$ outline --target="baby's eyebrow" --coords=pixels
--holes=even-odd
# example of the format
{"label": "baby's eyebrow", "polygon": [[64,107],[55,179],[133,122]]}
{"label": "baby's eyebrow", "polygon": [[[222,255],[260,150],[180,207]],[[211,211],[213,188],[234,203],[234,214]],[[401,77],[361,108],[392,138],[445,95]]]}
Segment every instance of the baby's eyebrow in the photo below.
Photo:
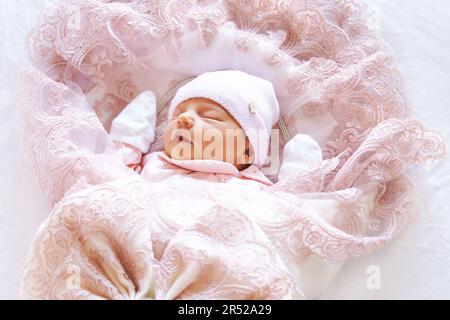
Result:
{"label": "baby's eyebrow", "polygon": [[[226,111],[223,107],[220,107],[216,105],[208,104],[201,104],[202,111],[216,111],[222,114],[222,115],[226,115],[227,112]],[[207,110],[202,110],[205,109]]]}
{"label": "baby's eyebrow", "polygon": [[188,105],[184,103],[179,105],[175,108],[175,109],[173,113],[174,114],[180,114],[186,112],[188,108],[189,109],[193,107],[189,105]]}

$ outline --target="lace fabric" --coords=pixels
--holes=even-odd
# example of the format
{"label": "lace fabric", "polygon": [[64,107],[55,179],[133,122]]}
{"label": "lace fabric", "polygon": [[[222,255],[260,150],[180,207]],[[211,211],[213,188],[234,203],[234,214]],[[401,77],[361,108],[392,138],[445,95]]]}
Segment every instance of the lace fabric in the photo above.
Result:
{"label": "lace fabric", "polygon": [[[410,165],[431,166],[445,155],[445,145],[439,133],[427,129],[412,117],[401,78],[369,12],[359,1],[277,1],[191,0],[83,1],[69,0],[50,8],[28,38],[29,64],[24,68],[17,102],[22,114],[23,149],[44,192],[54,208],[36,235],[22,277],[22,295],[33,298],[301,298],[304,290],[292,270],[302,269],[302,261],[312,254],[338,261],[368,253],[382,246],[405,228],[415,213],[414,185],[405,172]],[[273,81],[289,134],[307,133],[320,143],[325,160],[313,171],[298,171],[279,181],[269,188],[239,191],[222,186],[209,193],[211,205],[187,225],[179,224],[163,204],[183,197],[169,188],[150,183],[128,168],[108,134],[112,119],[142,90],[151,89],[160,97],[188,76],[218,68],[238,68]],[[155,142],[150,152],[160,150],[165,119],[165,110],[158,116]],[[258,205],[263,209],[264,215],[256,215]],[[270,150],[281,155],[281,150]]]}

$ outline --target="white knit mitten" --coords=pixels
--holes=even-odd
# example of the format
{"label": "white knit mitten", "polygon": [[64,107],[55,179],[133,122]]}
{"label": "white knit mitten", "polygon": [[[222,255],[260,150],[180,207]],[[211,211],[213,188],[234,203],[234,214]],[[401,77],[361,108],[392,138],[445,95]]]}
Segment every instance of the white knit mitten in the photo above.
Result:
{"label": "white knit mitten", "polygon": [[322,160],[322,151],[317,142],[307,135],[302,134],[298,134],[286,144],[283,151],[283,161],[280,168],[278,176],[279,180],[286,178],[295,171],[304,170],[308,171],[314,169]]}
{"label": "white knit mitten", "polygon": [[110,136],[113,141],[127,144],[139,149],[142,153],[146,153],[149,151],[150,145],[155,139],[155,132],[157,108],[155,94],[151,91],[145,91],[141,93],[125,107],[122,111],[112,122],[110,133]]}

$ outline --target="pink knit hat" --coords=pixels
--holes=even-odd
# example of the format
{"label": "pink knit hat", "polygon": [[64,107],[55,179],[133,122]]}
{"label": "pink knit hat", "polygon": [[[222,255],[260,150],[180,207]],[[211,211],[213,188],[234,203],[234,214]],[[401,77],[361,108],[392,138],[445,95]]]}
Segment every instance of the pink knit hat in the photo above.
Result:
{"label": "pink knit hat", "polygon": [[240,125],[246,134],[254,151],[254,158],[253,163],[259,167],[263,166],[268,152],[270,133],[272,128],[278,120],[280,111],[273,85],[268,81],[238,70],[224,70],[220,71],[210,72],[202,74],[179,89],[172,100],[168,113],[169,118],[172,117],[175,108],[181,103],[192,98],[206,98],[214,101],[226,109]]}

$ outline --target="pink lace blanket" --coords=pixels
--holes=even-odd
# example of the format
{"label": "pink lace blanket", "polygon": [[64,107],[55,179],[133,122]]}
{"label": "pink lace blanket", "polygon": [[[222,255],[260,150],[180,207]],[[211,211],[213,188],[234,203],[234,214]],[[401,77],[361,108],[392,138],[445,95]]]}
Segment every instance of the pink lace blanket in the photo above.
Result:
{"label": "pink lace blanket", "polygon": [[[22,274],[21,295],[28,298],[146,298],[293,299],[313,296],[314,279],[323,277],[311,261],[324,265],[369,253],[382,246],[403,230],[415,213],[414,186],[406,171],[413,165],[431,165],[445,155],[443,138],[437,133],[426,129],[411,117],[401,78],[394,65],[388,48],[380,38],[378,26],[364,6],[356,0],[246,0],[191,0],[65,1],[48,9],[28,40],[30,62],[23,71],[18,100],[22,118],[24,151],[43,190],[54,208],[38,231]],[[299,171],[280,181],[262,191],[245,194],[225,189],[217,195],[215,204],[184,223],[177,222],[174,211],[167,210],[166,203],[182,197],[143,179],[122,163],[108,134],[111,119],[142,90],[153,90],[159,98],[185,78],[207,71],[231,68],[240,69],[272,81],[290,134],[307,133],[320,143],[325,161],[313,171]],[[166,109],[158,117],[157,139],[151,151],[160,150]],[[267,214],[258,215],[257,205],[264,206]]]}

